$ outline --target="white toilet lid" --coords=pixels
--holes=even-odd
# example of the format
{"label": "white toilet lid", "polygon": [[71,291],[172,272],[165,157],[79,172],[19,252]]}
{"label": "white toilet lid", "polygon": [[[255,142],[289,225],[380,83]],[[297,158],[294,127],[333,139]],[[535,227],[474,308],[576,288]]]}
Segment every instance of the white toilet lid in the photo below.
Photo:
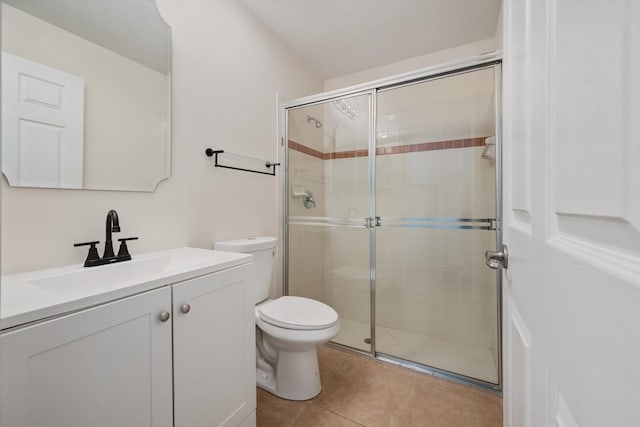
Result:
{"label": "white toilet lid", "polygon": [[304,330],[315,330],[328,328],[336,324],[338,320],[338,314],[333,308],[321,302],[306,298],[293,296],[284,296],[257,308],[260,318],[264,321],[272,325],[289,329]]}

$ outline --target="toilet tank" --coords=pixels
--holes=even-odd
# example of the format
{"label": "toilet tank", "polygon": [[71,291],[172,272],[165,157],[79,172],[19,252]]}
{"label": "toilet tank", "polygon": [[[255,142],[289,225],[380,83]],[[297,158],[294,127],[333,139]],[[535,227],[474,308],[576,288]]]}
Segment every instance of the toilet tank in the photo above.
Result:
{"label": "toilet tank", "polygon": [[255,293],[254,302],[257,303],[263,301],[269,297],[275,251],[277,240],[275,237],[250,237],[241,239],[215,242],[213,246],[214,250],[217,250],[240,253],[248,253],[254,255],[254,287]]}

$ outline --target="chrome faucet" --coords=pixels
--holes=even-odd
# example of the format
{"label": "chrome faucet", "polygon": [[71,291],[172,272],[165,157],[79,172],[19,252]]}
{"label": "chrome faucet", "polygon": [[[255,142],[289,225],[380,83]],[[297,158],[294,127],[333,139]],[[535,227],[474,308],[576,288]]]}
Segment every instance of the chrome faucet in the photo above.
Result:
{"label": "chrome faucet", "polygon": [[102,258],[105,260],[108,259],[116,257],[113,250],[112,237],[112,232],[120,232],[119,221],[117,212],[114,210],[110,210],[107,215],[106,220],[106,232],[104,253]]}
{"label": "chrome faucet", "polygon": [[139,237],[133,237],[117,239],[120,243],[119,251],[117,255],[114,254],[112,239],[112,233],[121,231],[120,229],[118,215],[115,210],[110,210],[107,215],[106,220],[105,246],[102,259],[99,255],[96,246],[100,241],[94,241],[74,244],[74,246],[90,246],[88,254],[84,264],[85,267],[89,267],[124,261],[131,260],[131,255],[129,254],[126,242],[132,240],[137,240]]}

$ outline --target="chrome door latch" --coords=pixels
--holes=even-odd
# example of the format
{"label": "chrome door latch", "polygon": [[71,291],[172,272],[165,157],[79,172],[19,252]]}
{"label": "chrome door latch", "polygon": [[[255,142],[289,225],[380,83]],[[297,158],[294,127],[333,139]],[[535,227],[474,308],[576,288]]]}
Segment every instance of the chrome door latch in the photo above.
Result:
{"label": "chrome door latch", "polygon": [[503,244],[501,251],[485,251],[485,262],[488,267],[492,269],[496,269],[500,268],[507,269],[508,267],[508,247]]}
{"label": "chrome door latch", "polygon": [[381,217],[378,216],[374,218],[365,218],[365,225],[363,225],[367,228],[371,228],[380,227],[381,225]]}

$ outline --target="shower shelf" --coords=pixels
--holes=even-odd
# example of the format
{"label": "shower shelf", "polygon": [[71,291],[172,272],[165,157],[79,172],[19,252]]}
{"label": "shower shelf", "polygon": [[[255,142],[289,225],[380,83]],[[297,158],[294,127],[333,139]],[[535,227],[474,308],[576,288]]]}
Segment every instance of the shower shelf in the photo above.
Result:
{"label": "shower shelf", "polygon": [[214,166],[224,168],[250,172],[275,176],[276,172],[276,167],[281,164],[263,160],[226,152],[223,150],[214,150],[210,148],[206,148],[205,153],[209,157],[214,157]]}

